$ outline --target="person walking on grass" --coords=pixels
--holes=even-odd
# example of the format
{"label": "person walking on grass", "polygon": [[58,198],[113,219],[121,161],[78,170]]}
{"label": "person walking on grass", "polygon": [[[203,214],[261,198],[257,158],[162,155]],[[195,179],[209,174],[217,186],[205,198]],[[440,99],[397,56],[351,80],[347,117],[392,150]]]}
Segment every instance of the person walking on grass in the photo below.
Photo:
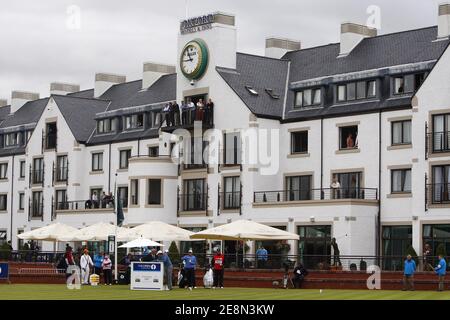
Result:
{"label": "person walking on grass", "polygon": [[437,257],[439,258],[439,262],[437,266],[434,269],[436,273],[438,276],[438,290],[436,291],[443,291],[444,289],[444,281],[446,273],[446,265],[447,265],[443,255],[441,254]]}
{"label": "person walking on grass", "polygon": [[195,270],[197,263],[196,257],[193,254],[192,248],[188,251],[188,255],[185,255],[182,259],[184,265],[185,275],[186,279],[187,279],[189,291],[196,287],[195,282]]}
{"label": "person walking on grass", "polygon": [[406,290],[414,291],[414,274],[416,270],[416,264],[411,255],[408,255],[405,261],[404,262],[404,268],[403,283],[403,287],[402,291],[408,291]]}
{"label": "person walking on grass", "polygon": [[109,256],[110,255],[105,254],[102,261],[102,266],[103,270],[104,278],[105,285],[112,285],[112,262]]}

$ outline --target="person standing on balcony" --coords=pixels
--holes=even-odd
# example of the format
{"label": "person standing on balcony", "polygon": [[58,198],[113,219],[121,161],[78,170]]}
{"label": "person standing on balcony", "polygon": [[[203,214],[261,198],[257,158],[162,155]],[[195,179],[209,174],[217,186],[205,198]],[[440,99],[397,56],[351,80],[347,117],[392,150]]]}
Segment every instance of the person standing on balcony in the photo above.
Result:
{"label": "person standing on balcony", "polygon": [[268,258],[268,251],[262,246],[260,246],[258,250],[256,252],[257,264],[258,268],[265,268]]}
{"label": "person standing on balcony", "polygon": [[188,122],[189,124],[193,124],[193,123],[195,119],[196,111],[196,107],[194,103],[191,99],[192,98],[187,98],[187,104],[189,109],[189,113]]}
{"label": "person standing on balcony", "polygon": [[331,246],[333,250],[333,266],[337,266],[341,267],[342,265],[340,259],[340,251],[338,247],[338,245],[336,241],[336,238],[332,238],[331,242]]}
{"label": "person standing on balcony", "polygon": [[172,108],[173,108],[174,120],[174,126],[179,126],[181,122],[180,119],[180,107],[176,101],[173,101]]}
{"label": "person standing on balcony", "polygon": [[331,192],[331,198],[334,199],[338,199],[339,197],[340,190],[341,186],[340,183],[336,177],[333,177],[332,182],[330,186]]}
{"label": "person standing on balcony", "polygon": [[98,196],[96,191],[94,191],[92,195],[92,200],[94,207],[94,208],[98,208],[99,207]]}
{"label": "person standing on balcony", "polygon": [[196,110],[196,120],[199,121],[203,121],[204,110],[205,106],[203,100],[204,99],[199,99],[199,100],[196,105],[197,109]]}
{"label": "person standing on balcony", "polygon": [[438,291],[443,291],[444,289],[444,282],[446,273],[446,269],[447,265],[445,260],[442,254],[438,255],[439,261],[438,265],[434,268],[435,271],[438,276]]}
{"label": "person standing on balcony", "polygon": [[213,121],[213,116],[214,104],[211,98],[209,98],[207,103],[206,106],[205,110],[204,123],[208,125],[212,125]]}
{"label": "person standing on balcony", "polygon": [[82,283],[86,285],[90,283],[89,282],[90,268],[94,266],[93,262],[89,254],[89,253],[88,249],[84,249],[84,254],[81,256],[80,261]]}
{"label": "person standing on balcony", "polygon": [[403,287],[402,291],[408,291],[406,290],[414,291],[414,274],[416,270],[416,264],[414,260],[412,259],[411,255],[408,255],[406,260],[404,262],[404,270],[403,283]]}
{"label": "person standing on balcony", "polygon": [[168,104],[163,108],[163,112],[162,112],[164,115],[164,117],[166,124],[167,127],[170,127],[170,103]]}
{"label": "person standing on balcony", "polygon": [[223,285],[224,273],[224,255],[221,253],[220,248],[217,248],[216,253],[213,258],[212,260],[213,270],[213,277],[214,279],[213,284],[213,288],[220,287],[221,289],[225,286]]}
{"label": "person standing on balcony", "polygon": [[188,104],[184,101],[183,102],[182,100],[180,108],[181,110],[182,125],[184,125],[184,126],[188,124],[189,114],[189,108]]}
{"label": "person standing on balcony", "polygon": [[195,271],[197,263],[196,257],[193,254],[193,253],[192,249],[189,249],[188,254],[183,257],[182,260],[184,265],[185,275],[185,276],[187,280],[189,290],[191,290],[196,287],[195,280]]}

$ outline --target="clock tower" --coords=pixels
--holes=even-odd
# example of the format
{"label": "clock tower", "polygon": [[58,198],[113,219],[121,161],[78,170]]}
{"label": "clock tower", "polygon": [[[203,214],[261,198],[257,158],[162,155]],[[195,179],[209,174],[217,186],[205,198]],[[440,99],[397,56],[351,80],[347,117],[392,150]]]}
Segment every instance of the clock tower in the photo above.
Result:
{"label": "clock tower", "polygon": [[218,66],[232,69],[236,68],[236,38],[235,15],[217,12],[210,14],[186,19],[180,22],[180,29],[178,37],[178,63],[176,64],[177,72],[177,100],[180,101],[190,96],[209,96],[211,87],[217,83],[219,75],[215,69]]}

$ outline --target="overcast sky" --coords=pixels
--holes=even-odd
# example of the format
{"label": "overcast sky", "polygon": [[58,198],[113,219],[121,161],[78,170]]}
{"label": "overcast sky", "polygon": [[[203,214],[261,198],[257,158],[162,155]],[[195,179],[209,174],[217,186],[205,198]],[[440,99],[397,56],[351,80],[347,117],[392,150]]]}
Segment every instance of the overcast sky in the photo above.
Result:
{"label": "overcast sky", "polygon": [[[176,44],[179,21],[186,17],[186,0],[71,0],[19,0],[9,1],[3,0],[0,15],[0,98],[10,99],[12,89],[39,92],[42,96],[48,96],[50,82],[57,81],[80,84],[82,89],[92,88],[96,71],[124,74],[129,81],[141,78],[142,62],[151,61],[176,64]],[[237,0],[187,0],[189,17],[217,11],[236,14],[236,20],[239,51],[257,54],[264,54],[264,39],[268,36],[280,36],[301,40],[303,48],[339,41],[339,26],[341,22],[348,21],[365,24],[369,16],[366,11],[369,6],[376,5],[381,9],[381,34],[436,25],[439,0]],[[77,17],[79,7],[79,25]]]}

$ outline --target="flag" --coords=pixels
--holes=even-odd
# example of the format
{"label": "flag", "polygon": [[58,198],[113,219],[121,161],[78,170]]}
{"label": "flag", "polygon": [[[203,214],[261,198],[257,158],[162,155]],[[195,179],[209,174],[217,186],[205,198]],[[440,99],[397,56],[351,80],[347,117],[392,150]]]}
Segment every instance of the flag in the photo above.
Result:
{"label": "flag", "polygon": [[117,193],[116,196],[117,201],[116,205],[117,223],[116,225],[119,226],[121,226],[123,221],[124,221],[124,217],[123,210],[122,202]]}

